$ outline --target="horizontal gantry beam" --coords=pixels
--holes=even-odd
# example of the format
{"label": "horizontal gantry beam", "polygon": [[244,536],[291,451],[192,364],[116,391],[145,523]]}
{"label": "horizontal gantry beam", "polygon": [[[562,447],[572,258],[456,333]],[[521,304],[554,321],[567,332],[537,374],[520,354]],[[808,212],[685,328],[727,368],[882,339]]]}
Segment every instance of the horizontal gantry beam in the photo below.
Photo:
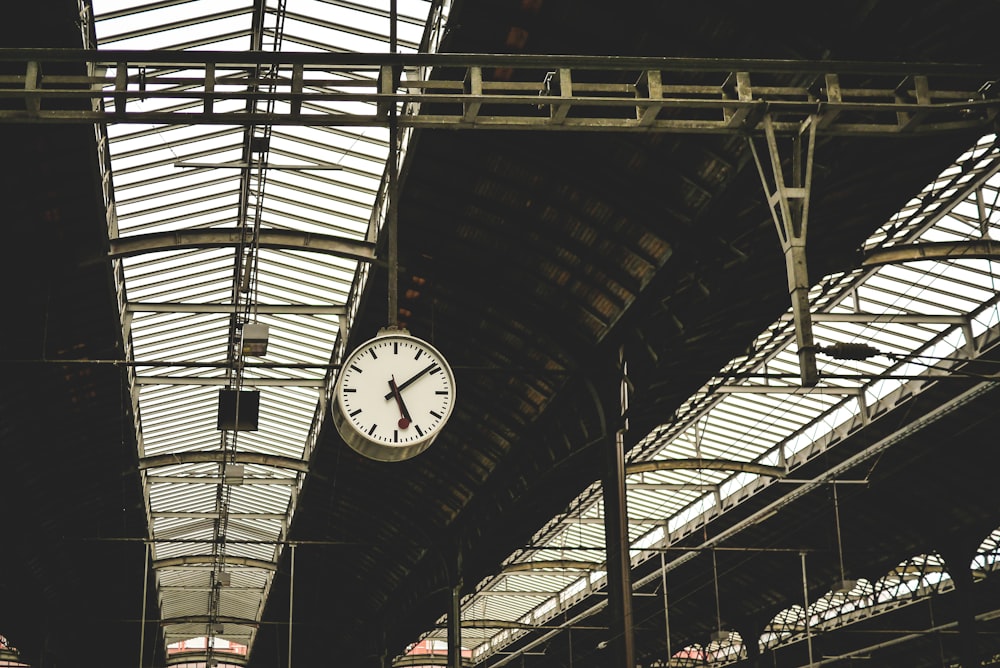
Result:
{"label": "horizontal gantry beam", "polygon": [[76,122],[257,125],[388,126],[394,107],[402,127],[722,133],[757,132],[760,119],[769,114],[778,133],[795,133],[806,118],[815,118],[819,132],[831,134],[900,134],[988,127],[1000,107],[996,94],[1000,67],[975,64],[901,63],[504,54],[378,54],[0,49],[0,62],[7,71],[24,72],[0,76],[0,122]]}
{"label": "horizontal gantry beam", "polygon": [[[195,511],[150,511],[150,517],[154,519],[160,518],[167,519],[187,519],[208,520],[219,519],[224,516],[232,520],[261,520],[284,521],[288,519],[288,515],[281,513],[248,513],[232,512],[224,513],[216,511],[201,512]],[[154,537],[153,542],[159,542]],[[180,541],[183,542],[192,542],[190,541]]]}
{"label": "horizontal gantry beam", "polygon": [[[216,476],[159,476],[151,475],[146,477],[146,481],[150,483],[181,484],[220,484],[227,483],[228,479]],[[262,485],[285,486],[294,486],[298,484],[298,480],[294,478],[250,477],[239,478],[239,485]]]}
{"label": "horizontal gantry beam", "polygon": [[767,477],[780,478],[785,476],[786,472],[783,468],[752,462],[718,459],[699,459],[670,459],[636,462],[627,465],[625,471],[626,475],[631,475],[648,472],[671,470],[696,470],[700,469],[751,473]]}
{"label": "horizontal gantry beam", "polygon": [[513,563],[504,566],[501,572],[506,573],[511,573],[515,572],[522,573],[538,572],[567,571],[590,571],[602,569],[602,564],[593,562],[574,560],[536,560],[536,561]]}
{"label": "horizontal gantry beam", "polygon": [[862,267],[872,267],[890,264],[932,260],[938,261],[953,260],[980,259],[1000,260],[1000,243],[986,239],[966,242],[931,242],[887,247],[867,253],[862,263]]}
{"label": "horizontal gantry beam", "polygon": [[265,248],[317,252],[367,262],[375,261],[373,243],[328,235],[286,230],[261,229],[254,235],[238,228],[205,228],[135,235],[110,240],[110,256],[115,257],[126,257],[146,253],[188,249],[248,245]]}
{"label": "horizontal gantry beam", "polygon": [[[166,662],[167,666],[182,664],[195,664],[203,661],[207,666],[210,659],[218,663],[239,665],[240,666],[246,665],[247,659],[245,655],[238,654],[214,648],[210,654],[204,650],[178,652],[168,655]],[[227,638],[240,637],[248,634],[233,634],[227,631],[225,634]]]}
{"label": "horizontal gantry beam", "polygon": [[[141,386],[164,385],[224,386],[232,386],[232,380],[222,377],[170,376],[141,375],[135,377],[135,384]],[[304,378],[245,378],[244,383],[245,388],[256,387],[313,387],[320,388],[325,387],[326,381],[321,378],[308,379]]]}
{"label": "horizontal gantry beam", "polygon": [[219,615],[189,615],[187,616],[161,619],[159,623],[163,626],[186,624],[234,624],[242,626],[258,627],[259,623],[257,620]]}
{"label": "horizontal gantry beam", "polygon": [[[245,305],[237,305],[230,303],[190,303],[168,302],[130,302],[126,304],[126,311],[136,313],[163,313],[224,314],[241,313]],[[346,307],[341,305],[301,304],[254,304],[254,312],[259,315],[289,315],[293,314],[310,315],[333,315],[338,316],[346,314]]]}
{"label": "horizontal gantry beam", "polygon": [[185,556],[166,558],[153,561],[152,566],[156,569],[166,569],[190,566],[216,566],[220,565],[231,566],[237,566],[267,570],[276,570],[276,563],[252,558],[227,555],[223,557],[212,555],[185,555]]}
{"label": "horizontal gantry beam", "polygon": [[308,472],[308,465],[306,461],[289,457],[251,452],[228,452],[220,451],[191,451],[149,456],[140,458],[138,466],[139,470],[144,470],[180,464],[199,463],[220,463],[224,462],[242,464],[251,464],[275,467],[303,472]]}

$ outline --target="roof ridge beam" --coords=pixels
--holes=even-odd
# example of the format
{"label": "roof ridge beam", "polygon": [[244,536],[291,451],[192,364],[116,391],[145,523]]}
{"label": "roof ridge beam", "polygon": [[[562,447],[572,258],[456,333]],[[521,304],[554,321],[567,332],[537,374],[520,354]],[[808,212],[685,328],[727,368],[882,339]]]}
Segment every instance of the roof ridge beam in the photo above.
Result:
{"label": "roof ridge beam", "polygon": [[[245,230],[238,228],[205,228],[151,233],[111,239],[109,255],[113,257],[127,257],[145,253],[197,248],[214,248],[240,245],[250,241]],[[375,262],[374,244],[366,241],[329,235],[278,229],[262,229],[256,232],[255,244],[261,248],[308,251],[348,258],[363,262]]]}
{"label": "roof ridge beam", "polygon": [[308,472],[308,462],[300,459],[284,456],[242,451],[236,452],[220,451],[203,451],[181,452],[143,457],[139,459],[138,468],[142,470],[181,464],[198,463],[228,463],[261,465],[294,470],[301,472]]}

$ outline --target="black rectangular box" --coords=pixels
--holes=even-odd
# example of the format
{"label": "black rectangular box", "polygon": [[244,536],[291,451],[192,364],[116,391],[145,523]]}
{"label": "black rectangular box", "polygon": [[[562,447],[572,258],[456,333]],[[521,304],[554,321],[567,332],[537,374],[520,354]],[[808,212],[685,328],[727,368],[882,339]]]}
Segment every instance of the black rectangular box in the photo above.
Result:
{"label": "black rectangular box", "polygon": [[231,430],[254,431],[258,430],[258,421],[260,392],[256,390],[243,390],[223,389],[219,391],[217,430]]}

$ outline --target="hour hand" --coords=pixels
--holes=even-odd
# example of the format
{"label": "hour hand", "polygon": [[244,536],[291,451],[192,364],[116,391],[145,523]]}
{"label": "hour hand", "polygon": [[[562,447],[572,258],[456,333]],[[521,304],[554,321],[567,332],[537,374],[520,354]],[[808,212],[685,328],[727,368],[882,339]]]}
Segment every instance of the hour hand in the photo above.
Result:
{"label": "hour hand", "polygon": [[407,429],[411,422],[411,418],[401,394],[393,376],[388,381],[390,389],[390,394],[394,397],[401,414],[401,417],[398,422],[399,429]]}

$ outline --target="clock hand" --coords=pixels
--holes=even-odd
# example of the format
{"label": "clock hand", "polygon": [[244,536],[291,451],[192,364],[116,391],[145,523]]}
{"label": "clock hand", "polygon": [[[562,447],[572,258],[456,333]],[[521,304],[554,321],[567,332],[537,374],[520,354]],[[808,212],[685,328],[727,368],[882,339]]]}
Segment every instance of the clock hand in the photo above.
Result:
{"label": "clock hand", "polygon": [[401,413],[401,417],[398,422],[399,429],[407,429],[411,422],[411,418],[400,393],[399,388],[396,384],[393,375],[389,381],[390,393],[395,399]]}
{"label": "clock hand", "polygon": [[[399,384],[395,387],[397,392],[407,387],[432,369],[438,366],[438,362],[433,362],[421,370],[402,383]],[[389,401],[393,396],[393,392],[386,394],[384,398]]]}

